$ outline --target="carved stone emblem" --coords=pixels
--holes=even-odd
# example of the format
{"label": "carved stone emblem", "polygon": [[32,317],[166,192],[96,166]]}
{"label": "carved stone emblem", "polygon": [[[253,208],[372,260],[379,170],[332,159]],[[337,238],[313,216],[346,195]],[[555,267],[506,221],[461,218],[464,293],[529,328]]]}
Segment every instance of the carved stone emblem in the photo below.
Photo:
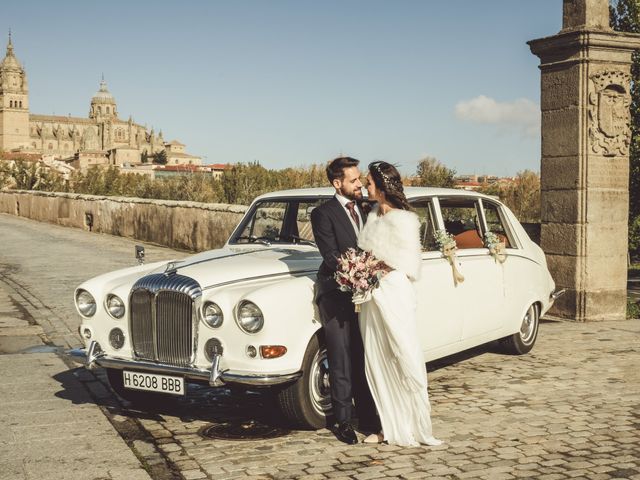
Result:
{"label": "carved stone emblem", "polygon": [[606,156],[628,155],[630,140],[630,115],[629,108],[631,100],[629,91],[630,75],[620,71],[604,71],[590,76],[594,88],[589,95],[589,135],[592,151],[597,154],[602,154]]}

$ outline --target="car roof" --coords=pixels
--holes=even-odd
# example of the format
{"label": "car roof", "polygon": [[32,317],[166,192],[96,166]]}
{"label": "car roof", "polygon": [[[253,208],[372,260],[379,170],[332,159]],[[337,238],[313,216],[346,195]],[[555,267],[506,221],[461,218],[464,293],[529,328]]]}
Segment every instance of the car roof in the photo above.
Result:
{"label": "car roof", "polygon": [[[404,192],[408,199],[417,198],[425,196],[460,196],[484,198],[495,200],[495,198],[487,195],[472,191],[449,188],[423,187],[405,187]],[[294,189],[278,191],[267,193],[259,196],[254,200],[258,201],[267,198],[306,197],[332,197],[335,193],[335,189],[331,187],[319,187],[313,188]]]}

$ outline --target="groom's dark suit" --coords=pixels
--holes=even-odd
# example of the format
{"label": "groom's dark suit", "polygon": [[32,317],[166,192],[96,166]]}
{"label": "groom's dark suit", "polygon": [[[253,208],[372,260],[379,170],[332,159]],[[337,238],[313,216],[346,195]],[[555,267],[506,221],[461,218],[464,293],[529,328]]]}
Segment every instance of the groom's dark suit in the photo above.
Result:
{"label": "groom's dark suit", "polygon": [[[323,258],[317,277],[316,290],[316,299],[324,329],[328,358],[332,402],[334,414],[338,423],[351,422],[352,398],[355,403],[357,413],[361,426],[365,425],[372,431],[379,432],[380,424],[375,412],[375,406],[368,387],[364,371],[364,351],[356,313],[349,293],[340,291],[334,277],[337,267],[337,259],[348,249],[357,246],[357,235],[345,209],[335,196],[311,212],[311,220],[315,241]],[[366,217],[360,208],[360,216],[364,221]]]}

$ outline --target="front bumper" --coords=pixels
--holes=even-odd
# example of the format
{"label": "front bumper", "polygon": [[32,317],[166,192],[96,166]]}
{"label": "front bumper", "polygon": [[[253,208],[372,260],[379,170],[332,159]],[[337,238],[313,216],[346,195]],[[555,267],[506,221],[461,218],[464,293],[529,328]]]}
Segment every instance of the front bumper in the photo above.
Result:
{"label": "front bumper", "polygon": [[250,374],[233,372],[228,370],[220,370],[219,365],[221,355],[214,355],[211,368],[206,370],[189,367],[181,367],[140,360],[133,360],[110,357],[100,350],[97,342],[92,341],[87,349],[83,348],[73,349],[65,353],[75,362],[91,370],[97,366],[116,369],[130,369],[143,372],[181,376],[187,379],[206,381],[212,386],[239,385],[256,387],[278,385],[292,382],[296,380],[302,375],[300,371],[288,374]]}
{"label": "front bumper", "polygon": [[552,303],[558,298],[566,293],[566,289],[563,289],[559,290],[555,289],[551,292],[550,297],[550,303]]}

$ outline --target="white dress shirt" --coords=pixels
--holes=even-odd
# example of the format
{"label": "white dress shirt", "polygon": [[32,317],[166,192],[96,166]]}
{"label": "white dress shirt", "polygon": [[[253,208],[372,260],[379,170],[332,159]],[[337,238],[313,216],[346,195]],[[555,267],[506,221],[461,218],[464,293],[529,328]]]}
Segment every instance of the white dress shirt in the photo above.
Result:
{"label": "white dress shirt", "polygon": [[356,202],[355,209],[356,215],[358,216],[359,222],[359,228],[353,219],[349,210],[346,206],[346,204],[353,201],[348,199],[340,194],[336,193],[335,197],[340,203],[344,209],[354,229],[356,236],[359,234],[360,230],[363,226],[363,221],[361,212]]}

